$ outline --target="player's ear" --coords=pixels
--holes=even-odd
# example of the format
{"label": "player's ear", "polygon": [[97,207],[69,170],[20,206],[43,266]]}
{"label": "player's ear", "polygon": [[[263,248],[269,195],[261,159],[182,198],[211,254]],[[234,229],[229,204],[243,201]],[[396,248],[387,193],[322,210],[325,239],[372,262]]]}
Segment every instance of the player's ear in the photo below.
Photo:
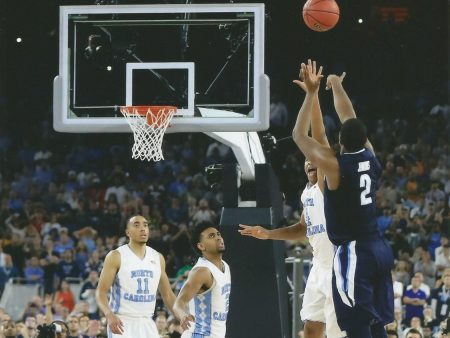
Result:
{"label": "player's ear", "polygon": [[205,249],[205,246],[201,243],[197,243],[197,247],[202,253]]}

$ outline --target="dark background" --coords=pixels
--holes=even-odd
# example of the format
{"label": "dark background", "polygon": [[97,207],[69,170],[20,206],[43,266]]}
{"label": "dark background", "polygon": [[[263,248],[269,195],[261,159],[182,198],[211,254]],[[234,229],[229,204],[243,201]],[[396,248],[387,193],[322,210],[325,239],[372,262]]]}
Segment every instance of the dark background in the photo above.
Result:
{"label": "dark background", "polygon": [[[448,2],[440,0],[431,1],[417,0],[338,1],[341,11],[340,21],[334,29],[325,33],[316,33],[306,27],[301,17],[301,11],[304,1],[265,1],[267,14],[266,29],[266,71],[271,79],[272,93],[278,93],[289,107],[296,108],[298,101],[297,89],[292,86],[291,81],[296,75],[299,63],[308,58],[316,59],[325,66],[325,73],[347,71],[349,92],[364,101],[363,115],[373,118],[383,115],[408,115],[411,106],[396,107],[395,97],[385,98],[386,94],[394,92],[410,97],[409,104],[414,105],[419,93],[432,99],[447,100],[448,62]],[[58,42],[59,28],[58,5],[91,5],[94,1],[17,0],[13,1],[0,0],[0,106],[4,122],[7,126],[19,116],[23,119],[38,121],[51,119],[52,81],[58,70]],[[394,14],[383,18],[381,12],[404,7],[408,13],[403,22],[397,22]],[[132,1],[120,0],[119,4],[156,3],[151,1]],[[22,37],[23,43],[15,43],[18,36]],[[364,19],[363,25],[356,22],[359,17]]]}

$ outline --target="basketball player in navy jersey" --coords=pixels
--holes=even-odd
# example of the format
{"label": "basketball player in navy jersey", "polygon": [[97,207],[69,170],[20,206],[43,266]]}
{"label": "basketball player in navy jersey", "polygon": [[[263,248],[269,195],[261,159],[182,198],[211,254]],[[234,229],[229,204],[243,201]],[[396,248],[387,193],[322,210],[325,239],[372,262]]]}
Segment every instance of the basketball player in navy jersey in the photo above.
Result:
{"label": "basketball player in navy jersey", "polygon": [[229,299],[231,288],[231,278],[229,266],[222,259],[222,254],[225,250],[225,245],[222,237],[218,229],[212,224],[205,222],[197,225],[192,234],[191,240],[194,250],[201,256],[190,272],[187,280],[176,299],[174,306],[174,315],[180,319],[183,330],[182,338],[225,338],[226,330],[226,323],[229,306]]}
{"label": "basketball player in navy jersey", "polygon": [[376,185],[381,172],[381,167],[368,140],[365,125],[356,116],[352,105],[337,75],[330,75],[327,79],[327,87],[332,90],[336,110],[343,123],[339,137],[342,152],[336,155],[331,149],[323,146],[307,135],[313,103],[318,92],[322,76],[322,67],[317,71],[315,64],[309,60],[308,65],[302,64],[305,76],[306,95],[298,116],[293,132],[294,140],[306,157],[323,170],[326,178],[324,190],[324,203],[328,234],[331,241],[337,248],[333,265],[333,296],[338,324],[347,334],[349,338],[371,338],[387,337],[384,326],[394,320],[394,302],[392,281],[390,271],[393,266],[393,255],[388,243],[380,236],[376,226]]}
{"label": "basketball player in navy jersey", "polygon": [[[96,294],[97,301],[108,322],[108,337],[136,338],[140,337],[155,338],[159,336],[156,326],[152,318],[154,313],[156,302],[156,294],[158,289],[167,308],[172,312],[175,296],[171,288],[165,269],[165,259],[160,253],[146,245],[149,237],[149,223],[143,216],[137,215],[129,219],[126,225],[126,234],[129,239],[129,243],[109,252],[105,259],[104,265],[100,276]],[[108,294],[111,290],[109,305],[108,302]]]}
{"label": "basketball player in navy jersey", "polygon": [[[238,231],[244,236],[250,236],[258,239],[289,240],[298,240],[307,237],[313,249],[312,267],[305,288],[300,319],[305,322],[304,331],[305,338],[323,338],[326,331],[327,337],[339,338],[345,336],[338,326],[334,309],[332,293],[332,272],[334,252],[334,248],[327,235],[323,201],[324,178],[321,170],[312,165],[309,160],[305,160],[304,170],[307,176],[308,182],[300,197],[303,207],[300,222],[287,227],[269,230],[259,226],[240,225],[241,229]],[[329,146],[326,136],[318,97],[316,96],[314,101],[311,122],[312,137],[325,146]],[[299,80],[293,81],[305,91],[307,90],[303,81],[303,71],[300,71]],[[345,74],[340,78],[341,82]]]}

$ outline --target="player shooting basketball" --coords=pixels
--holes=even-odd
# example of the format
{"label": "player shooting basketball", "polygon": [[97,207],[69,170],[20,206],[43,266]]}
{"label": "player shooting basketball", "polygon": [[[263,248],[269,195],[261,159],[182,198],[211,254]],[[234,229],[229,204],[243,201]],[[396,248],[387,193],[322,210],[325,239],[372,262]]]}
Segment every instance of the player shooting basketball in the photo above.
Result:
{"label": "player shooting basketball", "polygon": [[[240,225],[242,229],[238,231],[245,236],[250,236],[260,239],[289,240],[298,240],[307,236],[313,249],[313,266],[310,272],[306,286],[301,313],[301,318],[305,323],[304,333],[306,338],[314,338],[323,337],[324,330],[328,336],[337,338],[345,336],[337,324],[333,303],[331,282],[332,274],[332,265],[334,253],[334,248],[327,235],[324,211],[323,192],[324,183],[323,172],[306,159],[304,169],[308,179],[308,183],[302,193],[301,200],[304,209],[299,223],[283,228],[270,230],[257,226]],[[329,147],[323,124],[319,100],[317,95],[313,102],[311,125],[313,138],[325,147]],[[303,81],[304,71],[300,70],[299,79],[293,81],[306,92],[306,87]],[[312,65],[316,67],[315,61]],[[341,81],[345,75],[343,74]]]}

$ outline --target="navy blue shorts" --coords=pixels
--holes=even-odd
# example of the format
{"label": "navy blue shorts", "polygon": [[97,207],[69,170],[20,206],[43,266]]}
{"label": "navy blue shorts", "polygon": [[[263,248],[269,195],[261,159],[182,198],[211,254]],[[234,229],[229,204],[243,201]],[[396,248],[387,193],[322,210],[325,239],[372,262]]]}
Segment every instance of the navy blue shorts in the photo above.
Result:
{"label": "navy blue shorts", "polygon": [[333,298],[338,324],[343,331],[353,327],[372,325],[379,323],[385,325],[394,321],[394,305],[393,284],[391,273],[394,263],[392,251],[387,241],[378,236],[369,239],[357,240],[339,246],[334,257],[333,278]]}

